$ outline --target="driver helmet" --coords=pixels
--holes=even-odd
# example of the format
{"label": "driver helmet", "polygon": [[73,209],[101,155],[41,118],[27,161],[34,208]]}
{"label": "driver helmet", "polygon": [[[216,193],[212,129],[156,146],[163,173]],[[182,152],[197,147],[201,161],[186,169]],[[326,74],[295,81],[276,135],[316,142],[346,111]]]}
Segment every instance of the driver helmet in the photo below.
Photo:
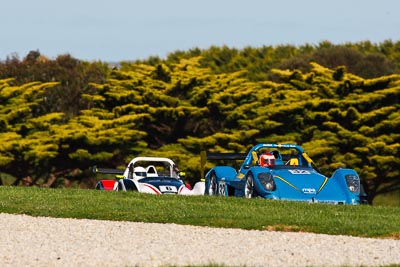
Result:
{"label": "driver helmet", "polygon": [[271,153],[268,152],[263,154],[260,157],[260,166],[265,167],[274,166],[276,164],[274,155]]}
{"label": "driver helmet", "polygon": [[135,167],[134,170],[134,177],[140,179],[140,178],[144,178],[147,177],[147,173],[144,167],[138,166],[139,167]]}

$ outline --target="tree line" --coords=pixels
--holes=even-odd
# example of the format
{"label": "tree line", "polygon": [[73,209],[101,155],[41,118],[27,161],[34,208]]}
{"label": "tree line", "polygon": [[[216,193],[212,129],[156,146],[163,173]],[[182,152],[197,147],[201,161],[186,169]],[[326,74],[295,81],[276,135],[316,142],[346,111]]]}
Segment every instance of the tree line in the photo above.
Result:
{"label": "tree line", "polygon": [[[296,143],[304,147],[325,175],[329,176],[336,167],[348,167],[356,169],[364,180],[371,204],[375,196],[400,189],[399,160],[400,115],[399,111],[400,77],[398,73],[400,44],[387,41],[379,45],[373,45],[367,42],[337,46],[324,42],[317,47],[297,47],[287,46],[237,49],[212,47],[207,50],[176,51],[164,59],[150,58],[146,61],[121,62],[115,67],[103,62],[84,62],[64,54],[51,61],[36,51],[31,51],[22,61],[14,56],[0,63],[0,172],[12,175],[14,185],[24,184],[57,187],[71,186],[92,187],[94,179],[90,171],[92,166],[123,167],[134,156],[142,155],[171,157],[187,172],[190,183],[200,179],[200,151],[225,152],[245,152],[253,145],[261,142]],[[337,62],[330,65],[327,51],[335,52]],[[372,59],[376,59],[369,73],[365,72]],[[324,61],[315,56],[325,54]],[[350,60],[354,55],[357,60]]]}

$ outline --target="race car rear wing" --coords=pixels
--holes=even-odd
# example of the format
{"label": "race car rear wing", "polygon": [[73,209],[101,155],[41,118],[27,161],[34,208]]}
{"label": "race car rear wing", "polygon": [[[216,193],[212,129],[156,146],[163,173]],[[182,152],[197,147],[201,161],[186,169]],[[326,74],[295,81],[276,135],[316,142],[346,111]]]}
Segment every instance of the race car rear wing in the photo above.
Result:
{"label": "race car rear wing", "polygon": [[98,168],[97,166],[93,166],[92,171],[94,173],[111,174],[121,175],[124,174],[124,170],[117,169],[103,168]]}
{"label": "race car rear wing", "polygon": [[200,154],[201,164],[200,168],[201,174],[201,179],[204,179],[204,170],[207,160],[243,160],[246,158],[247,154],[248,153],[214,153],[205,151],[201,151]]}

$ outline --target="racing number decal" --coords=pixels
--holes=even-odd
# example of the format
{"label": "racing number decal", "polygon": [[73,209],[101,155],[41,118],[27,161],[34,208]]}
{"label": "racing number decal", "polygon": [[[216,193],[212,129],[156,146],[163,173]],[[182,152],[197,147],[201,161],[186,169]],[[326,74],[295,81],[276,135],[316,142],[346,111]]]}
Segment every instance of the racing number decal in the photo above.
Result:
{"label": "racing number decal", "polygon": [[177,193],[177,188],[174,186],[160,186],[160,191],[163,193]]}
{"label": "racing number decal", "polygon": [[303,170],[295,169],[293,170],[289,170],[289,172],[291,172],[293,174],[309,174],[311,173],[307,170]]}

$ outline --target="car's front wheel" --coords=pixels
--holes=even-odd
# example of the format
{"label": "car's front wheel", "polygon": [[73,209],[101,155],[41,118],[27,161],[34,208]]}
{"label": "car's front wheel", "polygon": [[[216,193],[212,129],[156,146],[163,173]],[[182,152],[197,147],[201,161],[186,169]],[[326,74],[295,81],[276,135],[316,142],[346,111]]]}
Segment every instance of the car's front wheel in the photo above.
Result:
{"label": "car's front wheel", "polygon": [[252,174],[250,172],[246,177],[244,192],[244,197],[246,198],[250,198],[254,197],[255,194],[254,189],[255,185],[254,184],[254,178]]}
{"label": "car's front wheel", "polygon": [[132,180],[128,179],[123,179],[119,180],[119,181],[117,190],[120,191],[138,191],[138,190],[135,184]]}
{"label": "car's front wheel", "polygon": [[218,187],[217,178],[215,173],[213,173],[210,175],[209,182],[208,191],[208,195],[218,195]]}
{"label": "car's front wheel", "polygon": [[228,187],[225,181],[225,179],[223,179],[219,182],[218,187],[218,194],[222,196],[228,196]]}

